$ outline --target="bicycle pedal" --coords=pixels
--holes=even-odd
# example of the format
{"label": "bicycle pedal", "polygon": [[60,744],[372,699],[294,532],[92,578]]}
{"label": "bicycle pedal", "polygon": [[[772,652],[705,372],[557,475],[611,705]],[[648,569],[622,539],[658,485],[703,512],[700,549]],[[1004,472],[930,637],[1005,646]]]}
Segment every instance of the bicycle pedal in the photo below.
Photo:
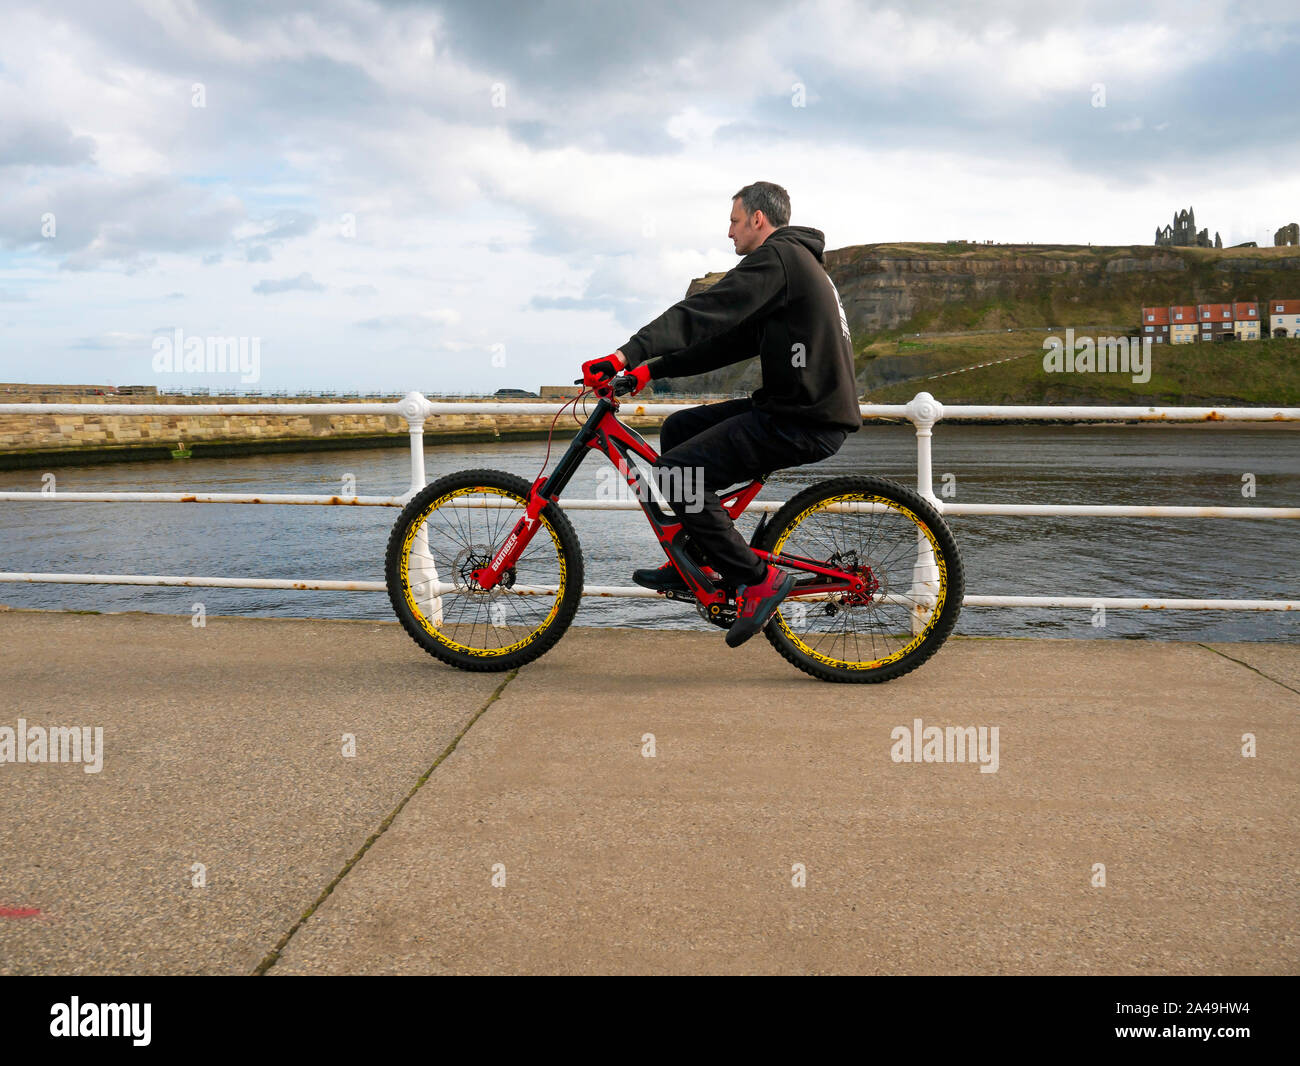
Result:
{"label": "bicycle pedal", "polygon": [[736,606],[733,600],[729,600],[724,604],[713,604],[706,606],[697,602],[695,604],[697,611],[704,620],[723,629],[729,629],[736,622]]}

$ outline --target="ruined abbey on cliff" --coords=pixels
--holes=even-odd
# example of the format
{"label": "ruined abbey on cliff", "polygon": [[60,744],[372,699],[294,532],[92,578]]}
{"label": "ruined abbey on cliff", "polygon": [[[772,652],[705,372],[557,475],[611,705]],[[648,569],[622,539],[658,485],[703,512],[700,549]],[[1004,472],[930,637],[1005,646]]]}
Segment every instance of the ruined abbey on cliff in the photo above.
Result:
{"label": "ruined abbey on cliff", "polygon": [[1195,223],[1194,210],[1190,207],[1176,213],[1172,224],[1156,230],[1155,245],[1160,246],[1189,247],[1206,247],[1223,248],[1221,238],[1217,230],[1212,243],[1209,237],[1208,229],[1196,230]]}
{"label": "ruined abbey on cliff", "polygon": [[[1172,224],[1156,229],[1155,246],[1222,248],[1222,241],[1217,230],[1211,243],[1208,229],[1196,230],[1194,210],[1190,207],[1175,214]],[[1274,235],[1274,246],[1300,246],[1300,224],[1292,222],[1278,229]],[[1233,247],[1256,246],[1254,241]]]}

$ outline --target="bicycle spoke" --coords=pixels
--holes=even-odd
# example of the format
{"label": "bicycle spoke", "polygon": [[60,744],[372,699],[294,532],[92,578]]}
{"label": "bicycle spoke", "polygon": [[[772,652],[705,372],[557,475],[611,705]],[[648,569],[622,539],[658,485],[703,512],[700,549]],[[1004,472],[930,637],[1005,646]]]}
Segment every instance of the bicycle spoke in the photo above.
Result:
{"label": "bicycle spoke", "polygon": [[525,511],[523,501],[486,485],[478,491],[463,492],[436,505],[422,518],[428,561],[408,555],[411,593],[421,601],[438,600],[440,621],[425,617],[422,622],[432,635],[475,653],[490,653],[513,647],[545,627],[554,613],[559,594],[512,594],[511,585],[562,588],[560,556],[549,526],[544,522],[514,566],[491,591],[482,590],[472,579],[470,571],[486,565]]}
{"label": "bicycle spoke", "polygon": [[[913,633],[913,617],[919,608],[922,634],[935,617],[942,600],[913,589],[921,525],[897,507],[856,511],[831,511],[829,497],[819,506],[807,511],[781,541],[780,552],[800,556],[839,569],[869,571],[880,585],[874,599],[863,604],[844,594],[830,593],[825,599],[803,601],[797,598],[790,603],[803,606],[796,615],[789,605],[782,608],[781,616],[800,644],[815,654],[838,663],[870,665],[895,657],[917,642],[919,635]],[[861,495],[838,502],[881,503],[881,499]]]}

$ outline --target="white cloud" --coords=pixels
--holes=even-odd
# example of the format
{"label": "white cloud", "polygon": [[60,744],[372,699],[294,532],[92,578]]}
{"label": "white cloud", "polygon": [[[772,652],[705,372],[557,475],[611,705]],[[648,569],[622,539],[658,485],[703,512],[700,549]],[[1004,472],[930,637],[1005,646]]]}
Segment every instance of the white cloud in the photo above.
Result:
{"label": "white cloud", "polygon": [[151,342],[152,336],[148,334],[113,331],[96,336],[82,338],[75,346],[82,349],[99,350],[131,349],[146,346]]}
{"label": "white cloud", "polygon": [[[0,50],[0,186],[0,286],[12,345],[0,357],[0,379],[22,375],[16,352],[44,351],[69,380],[93,380],[102,369],[86,339],[133,338],[174,323],[191,333],[262,336],[266,387],[400,387],[493,388],[569,380],[576,361],[609,350],[658,310],[681,298],[691,277],[737,261],[725,236],[731,192],[761,177],[791,189],[795,223],[822,227],[830,245],[955,238],[1143,244],[1176,207],[1195,204],[1199,223],[1222,230],[1225,244],[1259,238],[1294,216],[1296,66],[1280,59],[1298,40],[1294,13],[1266,0],[1244,15],[1226,5],[1101,1],[1060,11],[1017,0],[865,4],[819,0],[782,6],[722,3],[679,14],[625,5],[522,7],[511,21],[466,4],[437,11],[370,0],[323,0],[310,8],[144,0],[121,9],[81,0],[56,19],[34,0],[10,4]],[[1240,139],[1212,157],[1173,149],[1210,131]],[[147,379],[126,339],[117,344],[129,378]],[[40,237],[44,212],[57,214],[58,239]],[[1095,82],[1106,84],[1107,108],[1089,106]],[[806,108],[790,106],[794,81],[807,86]],[[508,105],[492,108],[490,86],[503,81]],[[1276,63],[1252,63],[1249,49],[1276,50]],[[191,107],[193,83],[204,83],[207,107]],[[493,344],[510,353],[505,369],[492,364]]]}
{"label": "white cloud", "polygon": [[256,283],[251,291],[263,295],[269,295],[292,291],[320,292],[325,290],[326,286],[314,280],[311,274],[306,271],[296,276],[278,279],[265,279]]}

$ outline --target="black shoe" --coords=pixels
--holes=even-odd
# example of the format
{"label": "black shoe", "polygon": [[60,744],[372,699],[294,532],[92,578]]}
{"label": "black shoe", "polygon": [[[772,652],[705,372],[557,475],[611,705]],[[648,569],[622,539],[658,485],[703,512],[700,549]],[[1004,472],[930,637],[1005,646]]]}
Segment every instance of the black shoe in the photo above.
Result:
{"label": "black shoe", "polygon": [[796,584],[795,575],[786,573],[769,564],[765,576],[756,583],[738,588],[736,595],[736,621],[727,631],[725,639],[728,646],[734,648],[742,644],[763,628]]}
{"label": "black shoe", "polygon": [[[651,590],[665,592],[669,591],[689,593],[690,588],[672,563],[668,562],[657,569],[641,569],[634,571],[632,578],[635,584]],[[701,567],[702,572],[716,585],[721,581],[721,577],[714,571],[707,567]]]}

